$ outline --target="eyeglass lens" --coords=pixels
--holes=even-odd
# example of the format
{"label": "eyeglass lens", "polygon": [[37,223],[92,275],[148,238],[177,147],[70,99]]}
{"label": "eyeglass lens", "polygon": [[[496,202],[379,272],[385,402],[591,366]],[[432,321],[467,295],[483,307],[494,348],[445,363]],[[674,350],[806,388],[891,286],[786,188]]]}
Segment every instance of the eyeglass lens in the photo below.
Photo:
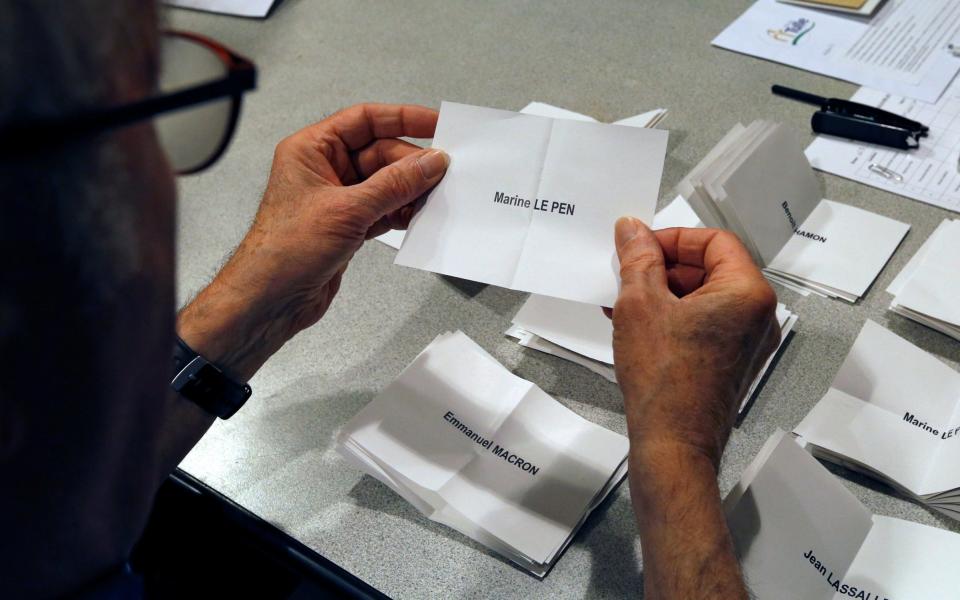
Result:
{"label": "eyeglass lens", "polygon": [[[174,170],[181,173],[191,171],[207,163],[220,148],[228,131],[233,100],[229,98],[223,98],[163,115],[156,119],[155,124],[161,144]],[[161,93],[171,93],[226,77],[228,67],[218,55],[204,45],[182,37],[164,36],[161,52],[161,74],[159,84]]]}

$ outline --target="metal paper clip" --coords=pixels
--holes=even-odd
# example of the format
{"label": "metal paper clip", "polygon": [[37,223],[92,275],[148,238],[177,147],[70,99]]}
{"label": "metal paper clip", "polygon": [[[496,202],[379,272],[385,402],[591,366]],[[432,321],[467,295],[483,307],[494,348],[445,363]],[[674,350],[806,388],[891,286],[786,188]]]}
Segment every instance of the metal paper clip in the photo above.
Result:
{"label": "metal paper clip", "polygon": [[903,182],[903,176],[900,174],[882,165],[871,163],[868,167],[869,170],[887,179],[899,182]]}

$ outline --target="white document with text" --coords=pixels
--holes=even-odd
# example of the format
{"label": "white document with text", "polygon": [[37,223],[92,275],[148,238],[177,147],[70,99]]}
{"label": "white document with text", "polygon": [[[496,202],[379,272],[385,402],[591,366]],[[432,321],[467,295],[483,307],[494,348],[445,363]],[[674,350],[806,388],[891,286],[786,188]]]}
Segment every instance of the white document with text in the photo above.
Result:
{"label": "white document with text", "polygon": [[504,287],[595,304],[613,304],[618,292],[618,273],[613,234],[615,220],[630,214],[650,223],[656,206],[666,147],[667,131],[558,119],[444,102],[432,146],[448,151],[451,158],[449,170],[414,217],[396,259],[396,264]]}
{"label": "white document with text", "polygon": [[338,438],[337,450],[352,463],[386,484],[431,519],[449,526],[484,544],[537,576],[545,575],[589,514],[626,475],[627,438],[598,426],[573,413],[530,382],[513,375],[462,332],[439,335],[382,393],[341,429]]}
{"label": "white document with text", "polygon": [[[519,113],[554,118],[563,118],[591,122],[598,122],[594,118],[580,113],[538,101],[528,103]],[[655,109],[641,114],[616,121],[612,124],[625,126],[653,128],[665,118],[668,113],[667,109]],[[405,235],[405,230],[391,230],[377,237],[377,240],[395,249],[399,249],[402,245]]]}
{"label": "white document with text", "polygon": [[927,102],[936,102],[960,69],[960,61],[947,50],[947,45],[960,40],[960,4],[952,0],[890,0],[869,20],[781,3],[774,0],[759,0],[711,42],[716,46]]}
{"label": "white document with text", "polygon": [[780,600],[786,598],[810,600],[837,600],[854,598],[863,600],[932,599],[955,598],[960,587],[960,573],[955,566],[960,557],[960,534],[890,517],[873,515],[842,483],[811,456],[790,436],[780,431],[771,437],[724,501],[727,520],[750,592],[759,600]]}

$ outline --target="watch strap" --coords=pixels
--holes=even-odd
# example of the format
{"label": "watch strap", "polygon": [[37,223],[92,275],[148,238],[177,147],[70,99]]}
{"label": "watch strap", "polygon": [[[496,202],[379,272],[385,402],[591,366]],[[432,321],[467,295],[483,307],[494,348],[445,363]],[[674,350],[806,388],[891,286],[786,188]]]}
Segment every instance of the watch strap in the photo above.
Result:
{"label": "watch strap", "polygon": [[237,412],[252,394],[252,390],[248,384],[236,382],[215,365],[197,353],[178,336],[175,336],[173,359],[174,375],[170,387],[182,396],[200,406],[206,412],[222,419],[227,419]]}

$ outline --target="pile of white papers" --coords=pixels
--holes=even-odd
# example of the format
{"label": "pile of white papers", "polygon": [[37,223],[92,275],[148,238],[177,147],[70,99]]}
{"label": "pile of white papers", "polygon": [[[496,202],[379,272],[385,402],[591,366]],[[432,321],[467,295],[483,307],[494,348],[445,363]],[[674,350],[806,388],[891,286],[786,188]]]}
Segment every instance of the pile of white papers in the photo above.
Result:
{"label": "pile of white papers", "polygon": [[794,430],[810,444],[814,455],[861,472],[885,482],[908,497],[948,516],[960,519],[960,410],[960,375],[935,357],[871,321],[867,321],[827,393]]}
{"label": "pile of white papers", "polygon": [[538,576],[545,576],[587,517],[625,476],[628,439],[589,422],[570,411],[533,384],[514,375],[461,332],[439,335],[387,388],[344,427],[338,437],[338,450],[350,461],[397,492],[430,519],[454,528]]}
{"label": "pile of white papers", "polygon": [[960,340],[960,220],[944,220],[886,290],[895,296],[890,307],[892,311]]}
{"label": "pile of white papers", "polygon": [[794,132],[781,124],[760,120],[746,126],[737,124],[678,185],[678,191],[707,226],[726,229],[736,233],[768,277],[783,284],[804,287],[822,295],[855,302],[865,293],[909,230],[909,225],[868,211],[821,199],[819,183],[804,154],[800,141]]}
{"label": "pile of white papers", "polygon": [[[613,357],[612,340],[613,330],[611,321],[602,312],[600,307],[536,295],[531,295],[518,312],[506,334],[516,339],[523,346],[562,358],[583,366],[612,382],[616,382]],[[772,363],[792,331],[797,320],[797,315],[789,311],[783,303],[778,303],[776,314],[781,330],[781,342],[777,349],[767,361],[743,397],[740,406],[740,411],[744,410],[758,389]]]}
{"label": "pile of white papers", "polygon": [[622,215],[633,215],[649,223],[655,210],[666,147],[667,132],[654,129],[616,126],[561,118],[552,118],[444,102],[432,146],[445,150],[452,160],[443,179],[430,193],[425,205],[413,218],[395,263],[498,286],[596,304],[612,304],[618,293],[618,269],[613,234],[614,222]]}
{"label": "pile of white papers", "polygon": [[960,39],[960,4],[953,0],[889,0],[869,20],[781,3],[775,0],[758,0],[712,41],[713,45],[889,92],[935,103],[957,74],[960,64],[947,49],[947,45]]}
{"label": "pile of white papers", "polygon": [[[523,114],[537,115],[545,117],[576,120],[590,122],[599,122],[593,117],[546,103],[533,101],[519,111]],[[654,128],[665,118],[668,113],[667,109],[655,109],[647,112],[615,121],[610,124],[617,125],[644,128]]]}
{"label": "pile of white papers", "polygon": [[746,580],[754,597],[760,600],[802,599],[807,600],[834,600],[854,598],[863,600],[956,598],[960,589],[960,571],[956,567],[960,554],[960,534],[891,517],[874,515],[835,477],[806,452],[789,435],[779,432],[768,441],[724,502],[728,523]]}
{"label": "pile of white papers", "polygon": [[[534,294],[530,296],[518,312],[506,334],[515,339],[523,346],[565,359],[585,367],[612,382],[616,383],[612,344],[613,324],[602,312],[601,307],[542,296]],[[674,227],[699,227],[703,225],[682,197],[678,197],[655,215],[652,227],[659,229]],[[770,367],[791,333],[797,321],[797,315],[789,311],[783,303],[778,303],[777,318],[781,328],[781,342],[745,394],[740,406],[741,412],[748,406],[750,399],[754,396]]]}
{"label": "pile of white papers", "polygon": [[[594,118],[580,113],[545,103],[535,101],[530,103],[518,112],[520,113],[560,119],[568,119],[591,122],[598,122]],[[666,116],[668,112],[666,109],[655,109],[644,113],[616,121],[614,125],[652,128],[659,124]],[[405,237],[405,230],[392,230],[377,237],[376,239],[396,249],[400,248]]]}

